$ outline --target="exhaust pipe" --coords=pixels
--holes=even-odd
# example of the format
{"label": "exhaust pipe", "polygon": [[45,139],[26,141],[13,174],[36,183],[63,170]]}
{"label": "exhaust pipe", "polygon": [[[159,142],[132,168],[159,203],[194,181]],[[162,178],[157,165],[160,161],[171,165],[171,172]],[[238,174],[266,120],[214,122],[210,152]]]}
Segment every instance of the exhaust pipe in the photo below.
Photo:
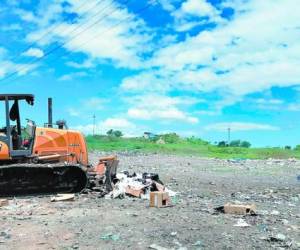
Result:
{"label": "exhaust pipe", "polygon": [[53,127],[52,112],[52,98],[48,98],[48,127],[51,128]]}

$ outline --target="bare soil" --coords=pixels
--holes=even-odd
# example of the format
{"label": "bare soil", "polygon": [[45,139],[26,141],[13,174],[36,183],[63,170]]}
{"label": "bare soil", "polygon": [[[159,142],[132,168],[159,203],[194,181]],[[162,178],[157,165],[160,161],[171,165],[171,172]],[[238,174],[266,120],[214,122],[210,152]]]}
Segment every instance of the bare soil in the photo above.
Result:
{"label": "bare soil", "polygon": [[[82,194],[78,195],[75,201],[63,202],[50,202],[50,196],[36,197],[20,197],[10,200],[9,206],[0,207],[0,249],[148,249],[151,245],[155,249],[162,247],[171,249],[300,249],[300,182],[297,178],[300,174],[300,161],[294,160],[223,160],[192,157],[171,156],[154,154],[148,155],[119,154],[120,162],[119,171],[126,170],[133,172],[151,172],[158,173],[162,181],[172,190],[179,193],[173,201],[174,206],[166,208],[149,208],[149,201],[128,197],[124,199],[109,200],[98,197],[98,193]],[[228,202],[255,203],[258,209],[258,216],[247,216],[216,213],[213,208],[223,205]],[[91,162],[95,162],[104,153],[94,151],[90,156]],[[239,219],[245,220],[250,226],[244,228],[234,226]]]}

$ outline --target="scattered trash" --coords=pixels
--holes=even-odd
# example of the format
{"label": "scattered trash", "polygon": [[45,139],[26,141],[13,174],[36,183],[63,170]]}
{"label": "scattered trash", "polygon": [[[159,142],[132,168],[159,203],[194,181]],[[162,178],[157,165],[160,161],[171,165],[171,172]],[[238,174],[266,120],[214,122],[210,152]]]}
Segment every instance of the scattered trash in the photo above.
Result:
{"label": "scattered trash", "polygon": [[162,247],[158,245],[154,244],[153,244],[149,246],[150,249],[161,250],[170,250],[168,248]]}
{"label": "scattered trash", "polygon": [[120,239],[120,235],[119,234],[115,234],[109,233],[107,234],[106,234],[100,237],[100,239],[104,240],[108,240],[117,241]]}
{"label": "scattered trash", "polygon": [[170,198],[168,194],[169,193],[164,192],[156,191],[150,193],[150,207],[156,207],[160,208],[163,207],[170,206]]}
{"label": "scattered trash", "polygon": [[150,192],[154,191],[167,192],[170,196],[174,196],[177,194],[172,191],[167,189],[160,180],[158,174],[154,173],[148,173],[138,174],[134,173],[130,175],[128,171],[124,171],[123,173],[117,173],[116,177],[114,181],[115,183],[113,190],[105,196],[106,199],[117,198],[125,198],[126,195],[140,198],[145,199],[150,199]]}
{"label": "scattered trash", "polygon": [[129,195],[140,198],[143,193],[143,190],[141,189],[136,189],[130,186],[128,186],[125,188],[125,192],[128,196]]}
{"label": "scattered trash", "polygon": [[228,203],[224,205],[224,213],[232,214],[245,215],[249,214],[251,215],[255,215],[256,213],[256,205],[254,204],[248,205],[238,204],[234,204]]}
{"label": "scattered trash", "polygon": [[259,224],[258,227],[259,231],[262,232],[267,232],[269,230],[267,226],[268,225],[263,224]]}
{"label": "scattered trash", "polygon": [[177,235],[177,232],[171,232],[171,234],[170,235],[174,237],[175,236]]}
{"label": "scattered trash", "polygon": [[250,226],[245,220],[241,219],[239,219],[236,224],[235,224],[232,226],[239,227],[250,227]]}
{"label": "scattered trash", "polygon": [[202,241],[199,240],[197,241],[192,245],[195,246],[202,246]]}
{"label": "scattered trash", "polygon": [[270,215],[274,215],[277,216],[281,213],[280,212],[276,210],[272,210],[270,213]]}
{"label": "scattered trash", "polygon": [[174,206],[175,205],[179,203],[179,197],[176,195],[173,196],[171,195],[170,194],[168,195],[172,197],[169,198],[171,198],[171,202]]}
{"label": "scattered trash", "polygon": [[58,194],[55,196],[51,197],[51,202],[66,201],[74,201],[75,199],[75,194]]}
{"label": "scattered trash", "polygon": [[0,199],[0,207],[9,205],[9,201],[6,199]]}
{"label": "scattered trash", "polygon": [[10,239],[11,238],[11,234],[7,233],[9,232],[2,231],[1,233],[0,231],[0,237],[3,237],[5,239]]}
{"label": "scattered trash", "polygon": [[286,236],[284,234],[278,233],[278,234],[274,236],[269,236],[271,237],[267,238],[268,241],[277,242],[282,242],[286,240]]}

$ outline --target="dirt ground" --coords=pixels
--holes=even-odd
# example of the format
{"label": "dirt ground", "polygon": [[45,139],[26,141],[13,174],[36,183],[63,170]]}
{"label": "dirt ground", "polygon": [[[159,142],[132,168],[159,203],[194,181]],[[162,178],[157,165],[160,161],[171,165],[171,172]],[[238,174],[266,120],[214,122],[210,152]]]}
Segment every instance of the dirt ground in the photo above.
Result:
{"label": "dirt ground", "polygon": [[[172,190],[179,193],[173,200],[174,206],[166,208],[149,208],[149,201],[132,198],[110,200],[98,197],[97,194],[79,194],[75,201],[65,202],[50,202],[50,196],[36,197],[26,197],[11,199],[9,205],[0,208],[0,249],[152,249],[192,249],[300,249],[300,176],[300,161],[292,160],[222,160],[202,158],[159,155],[137,155],[124,153],[119,155],[120,161],[119,171],[126,170],[133,172],[151,172],[158,173],[162,181]],[[214,212],[214,208],[225,204],[227,202],[255,203],[259,211],[257,216],[242,216],[219,213]],[[95,152],[90,155],[91,162],[96,162],[102,152]],[[251,226],[241,227],[234,226],[240,218]]]}

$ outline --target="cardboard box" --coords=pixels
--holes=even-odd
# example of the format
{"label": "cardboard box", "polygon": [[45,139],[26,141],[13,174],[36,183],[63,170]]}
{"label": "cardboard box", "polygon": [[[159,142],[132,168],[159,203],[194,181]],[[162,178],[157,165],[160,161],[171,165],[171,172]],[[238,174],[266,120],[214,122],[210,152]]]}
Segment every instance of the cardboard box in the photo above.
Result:
{"label": "cardboard box", "polygon": [[135,197],[139,197],[140,198],[143,193],[144,193],[142,189],[136,189],[130,186],[127,186],[125,189],[125,193]]}
{"label": "cardboard box", "polygon": [[159,207],[157,208],[168,206],[170,205],[170,200],[169,196],[167,192],[156,191],[154,192],[150,192],[150,207]]}
{"label": "cardboard box", "polygon": [[246,215],[247,214],[255,214],[256,212],[256,205],[254,204],[249,205],[239,204],[234,204],[228,203],[224,205],[224,212],[230,214]]}
{"label": "cardboard box", "polygon": [[0,207],[5,206],[7,206],[9,203],[10,202],[6,199],[0,199]]}

